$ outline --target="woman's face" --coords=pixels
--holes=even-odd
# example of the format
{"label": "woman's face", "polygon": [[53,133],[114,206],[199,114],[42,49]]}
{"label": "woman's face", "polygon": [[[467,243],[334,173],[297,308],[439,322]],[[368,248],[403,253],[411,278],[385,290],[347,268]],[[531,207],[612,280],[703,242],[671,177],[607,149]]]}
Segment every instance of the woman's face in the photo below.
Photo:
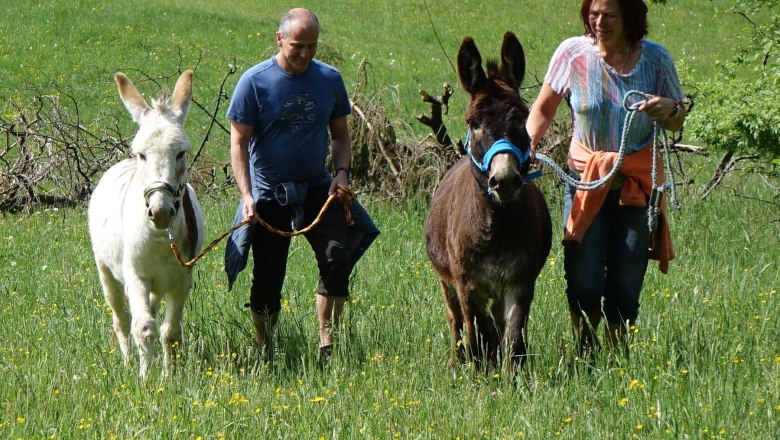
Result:
{"label": "woman's face", "polygon": [[620,6],[617,0],[593,0],[590,7],[588,21],[595,38],[598,42],[607,44],[611,43],[624,42],[625,38],[624,25]]}

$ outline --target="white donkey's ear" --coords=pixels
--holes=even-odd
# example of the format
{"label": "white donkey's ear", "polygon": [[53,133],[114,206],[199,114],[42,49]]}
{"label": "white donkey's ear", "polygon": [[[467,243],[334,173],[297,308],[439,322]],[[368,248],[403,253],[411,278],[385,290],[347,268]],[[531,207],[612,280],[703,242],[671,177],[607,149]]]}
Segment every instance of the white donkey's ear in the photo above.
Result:
{"label": "white donkey's ear", "polygon": [[127,76],[120,72],[115,73],[115,81],[121,98],[125,106],[131,115],[134,121],[140,124],[143,116],[151,109],[148,104],[138,92]]}
{"label": "white donkey's ear", "polygon": [[179,78],[176,84],[173,92],[171,104],[173,109],[177,111],[181,123],[183,123],[189,109],[192,95],[192,83],[194,74],[192,70],[186,70]]}

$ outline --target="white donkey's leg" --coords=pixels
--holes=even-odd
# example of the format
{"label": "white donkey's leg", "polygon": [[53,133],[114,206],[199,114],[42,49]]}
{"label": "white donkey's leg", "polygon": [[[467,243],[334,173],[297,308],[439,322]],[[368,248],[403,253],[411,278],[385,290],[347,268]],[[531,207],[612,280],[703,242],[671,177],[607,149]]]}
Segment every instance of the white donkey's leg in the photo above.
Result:
{"label": "white donkey's leg", "polygon": [[189,293],[190,283],[187,283],[178,291],[171,292],[166,298],[165,316],[163,325],[161,327],[161,344],[163,348],[163,365],[165,374],[170,374],[174,368],[178,350],[181,346],[183,333],[182,322],[184,305]]}
{"label": "white donkey's leg", "polygon": [[98,262],[97,266],[98,268],[99,279],[103,289],[105,299],[112,311],[113,330],[119,343],[125,365],[129,360],[129,346],[128,339],[130,331],[130,316],[127,302],[125,298],[123,286],[115,278],[104,264]]}
{"label": "white donkey's leg", "polygon": [[149,296],[150,300],[150,307],[151,315],[156,321],[157,316],[160,306],[162,298],[162,295],[156,292],[152,291]]}
{"label": "white donkey's leg", "polygon": [[132,318],[131,326],[133,338],[139,350],[140,365],[139,366],[139,376],[144,377],[148,367],[154,358],[155,350],[155,345],[157,338],[157,329],[156,322],[152,314],[149,296],[149,287],[143,281],[133,274],[128,276],[126,281],[125,290]]}

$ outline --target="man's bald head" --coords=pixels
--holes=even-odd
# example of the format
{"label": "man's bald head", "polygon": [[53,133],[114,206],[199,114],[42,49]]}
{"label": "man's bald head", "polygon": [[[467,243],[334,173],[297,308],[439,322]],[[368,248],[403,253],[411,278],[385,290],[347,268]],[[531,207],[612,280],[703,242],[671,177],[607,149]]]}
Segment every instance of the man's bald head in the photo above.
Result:
{"label": "man's bald head", "polygon": [[319,34],[320,27],[318,19],[314,13],[304,8],[295,8],[286,12],[281,19],[278,32],[279,32],[282,38],[286,38],[290,30],[294,26],[299,26],[307,30],[312,29],[316,29],[317,34]]}

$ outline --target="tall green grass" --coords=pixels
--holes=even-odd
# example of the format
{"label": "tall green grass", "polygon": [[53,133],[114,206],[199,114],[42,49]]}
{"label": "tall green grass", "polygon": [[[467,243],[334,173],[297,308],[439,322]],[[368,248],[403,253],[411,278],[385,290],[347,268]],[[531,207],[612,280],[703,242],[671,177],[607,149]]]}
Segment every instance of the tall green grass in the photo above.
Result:
{"label": "tall green grass", "polygon": [[[136,380],[137,359],[125,367],[110,332],[110,311],[105,305],[91,260],[84,210],[50,210],[2,219],[0,239],[0,291],[4,299],[0,314],[1,436],[9,438],[237,438],[541,438],[772,438],[778,436],[777,417],[780,407],[780,353],[777,348],[779,302],[776,239],[780,230],[776,213],[758,198],[766,196],[759,185],[744,185],[740,198],[723,189],[708,203],[697,203],[696,194],[682,193],[683,211],[673,213],[672,224],[678,256],[665,277],[651,264],[645,286],[639,323],[627,359],[605,352],[590,366],[576,356],[568,328],[560,247],[556,246],[539,281],[529,329],[531,360],[515,381],[502,371],[480,372],[467,365],[447,368],[448,334],[438,284],[425,256],[422,234],[425,202],[367,203],[383,233],[358,266],[333,362],[328,368],[319,367],[314,309],[315,265],[305,240],[294,238],[274,366],[256,364],[249,317],[242,305],[247,299],[249,276],[243,273],[232,292],[227,292],[218,249],[201,260],[195,268],[196,285],[186,309],[184,356],[172,378],[159,378],[159,361],[146,382]],[[231,201],[206,203],[209,236],[215,235],[230,222]],[[552,182],[543,181],[556,223],[559,218],[558,190]]]}
{"label": "tall green grass", "polygon": [[[677,256],[668,275],[661,275],[651,263],[643,293],[639,324],[627,359],[604,352],[591,366],[576,356],[568,328],[560,246],[555,245],[539,281],[529,329],[531,360],[515,380],[500,371],[480,372],[467,365],[446,367],[449,339],[439,285],[426,259],[422,231],[427,203],[422,197],[399,203],[362,198],[383,232],[358,266],[332,364],[324,369],[316,362],[317,330],[314,312],[315,264],[305,239],[293,239],[274,366],[258,365],[247,310],[249,275],[245,272],[228,293],[219,247],[195,267],[195,286],[185,313],[185,343],[176,374],[166,380],[159,376],[159,359],[146,382],[137,381],[137,358],[123,366],[92,260],[84,209],[50,209],[0,219],[0,438],[582,438],[777,438],[780,389],[778,236],[780,223],[769,192],[756,175],[733,175],[704,203],[697,196],[713,165],[704,161],[685,161],[686,176],[695,182],[680,189],[684,210],[671,213]],[[243,1],[226,4],[207,1],[54,2],[5,1],[6,18],[0,22],[0,96],[23,101],[41,90],[54,93],[53,84],[75,97],[85,115],[106,111],[123,112],[110,77],[115,70],[125,70],[147,95],[158,88],[138,74],[142,70],[162,83],[179,68],[197,67],[194,97],[208,106],[229,63],[245,68],[273,52],[272,33],[279,17],[293,2]],[[453,56],[462,36],[473,33],[484,53],[496,54],[502,31],[515,29],[529,53],[529,77],[542,76],[557,41],[580,31],[576,15],[578,1],[533,2],[428,2],[433,27],[424,1],[309,2],[323,22],[323,54],[340,67],[351,86],[357,82],[357,65],[364,58],[372,64],[372,87],[389,90],[398,97],[397,116],[403,121],[422,111],[416,92],[420,87],[435,93],[443,81],[457,82],[444,55]],[[652,37],[668,46],[676,58],[706,78],[715,60],[732,50],[740,19],[715,12],[729,2],[678,1],[652,8]],[[234,208],[233,196],[203,197],[209,240],[228,228]],[[548,176],[541,181],[555,224],[560,223],[560,191]],[[194,110],[188,128],[197,134],[207,120]],[[226,140],[217,138],[206,146],[211,156],[227,149]],[[456,128],[464,108],[455,102],[448,117]]]}

